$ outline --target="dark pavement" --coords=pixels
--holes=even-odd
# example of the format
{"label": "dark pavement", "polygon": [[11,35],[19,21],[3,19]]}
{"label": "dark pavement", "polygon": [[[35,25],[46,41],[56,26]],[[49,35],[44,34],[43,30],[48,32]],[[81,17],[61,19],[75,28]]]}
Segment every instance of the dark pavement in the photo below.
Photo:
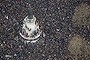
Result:
{"label": "dark pavement", "polygon": [[[0,3],[0,60],[72,60],[72,56],[68,50],[68,44],[70,40],[70,39],[75,33],[83,35],[87,40],[90,38],[89,31],[85,28],[87,27],[83,28],[81,26],[81,29],[74,27],[71,20],[72,20],[72,17],[75,11],[74,10],[77,5],[83,2],[85,2],[89,4],[90,2],[89,0],[86,1],[82,0],[30,0],[28,4],[27,0],[1,0]],[[29,8],[32,7],[34,14],[39,22],[40,26],[40,27],[43,32],[38,42],[34,43],[28,43],[23,42],[24,40],[19,34],[19,32],[23,23],[23,19],[27,16],[27,9]]]}

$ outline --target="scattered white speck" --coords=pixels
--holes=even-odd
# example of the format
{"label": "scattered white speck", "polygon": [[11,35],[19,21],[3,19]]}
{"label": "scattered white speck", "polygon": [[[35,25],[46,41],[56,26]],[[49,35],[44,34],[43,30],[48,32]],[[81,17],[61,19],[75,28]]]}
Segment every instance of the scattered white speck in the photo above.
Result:
{"label": "scattered white speck", "polygon": [[90,42],[86,42],[89,44],[90,44]]}
{"label": "scattered white speck", "polygon": [[34,43],[38,41],[36,40],[31,41],[27,40],[29,41],[25,41],[23,42],[27,44],[30,43]]}
{"label": "scattered white speck", "polygon": [[14,56],[17,56],[17,54],[14,54]]}
{"label": "scattered white speck", "polygon": [[24,43],[29,43],[31,41],[24,41]]}
{"label": "scattered white speck", "polygon": [[19,45],[19,49],[20,48],[23,46]]}
{"label": "scattered white speck", "polygon": [[3,56],[0,57],[3,58]]}
{"label": "scattered white speck", "polygon": [[57,8],[60,9],[60,7]]}
{"label": "scattered white speck", "polygon": [[3,44],[0,45],[3,46]]}
{"label": "scattered white speck", "polygon": [[59,31],[59,29],[55,29],[58,31]]}
{"label": "scattered white speck", "polygon": [[3,12],[4,13],[5,13],[4,9]]}
{"label": "scattered white speck", "polygon": [[29,54],[31,53],[29,52],[28,52]]}
{"label": "scattered white speck", "polygon": [[73,36],[71,35],[70,33],[69,37]]}
{"label": "scattered white speck", "polygon": [[34,43],[38,40],[33,40],[35,41],[31,41],[31,43]]}
{"label": "scattered white speck", "polygon": [[56,54],[53,55],[56,56]]}
{"label": "scattered white speck", "polygon": [[8,18],[8,16],[4,16],[6,17],[7,20]]}
{"label": "scattered white speck", "polygon": [[5,41],[2,42],[5,44]]}
{"label": "scattered white speck", "polygon": [[43,53],[42,56],[45,56]]}
{"label": "scattered white speck", "polygon": [[69,16],[66,17],[69,18]]}
{"label": "scattered white speck", "polygon": [[65,19],[63,16],[63,21]]}
{"label": "scattered white speck", "polygon": [[46,36],[44,32],[43,35],[44,38]]}
{"label": "scattered white speck", "polygon": [[14,38],[17,42],[19,38],[18,37],[18,36]]}
{"label": "scattered white speck", "polygon": [[13,56],[9,55],[5,55],[5,57],[9,57],[9,58]]}

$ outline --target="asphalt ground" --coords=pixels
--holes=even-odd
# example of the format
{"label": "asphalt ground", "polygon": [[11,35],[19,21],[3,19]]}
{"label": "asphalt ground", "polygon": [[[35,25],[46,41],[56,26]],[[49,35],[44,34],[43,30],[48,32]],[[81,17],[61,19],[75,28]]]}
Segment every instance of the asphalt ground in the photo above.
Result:
{"label": "asphalt ground", "polygon": [[[0,60],[72,60],[72,56],[68,50],[68,44],[70,39],[73,35],[78,34],[82,35],[86,40],[90,39],[90,30],[87,29],[87,27],[83,27],[77,28],[73,26],[72,21],[72,17],[75,11],[74,10],[77,5],[83,2],[84,3],[90,4],[90,1],[88,0],[30,0],[29,2],[26,0],[0,0]],[[29,8],[31,7],[38,22],[39,22],[40,28],[42,30],[42,34],[38,40],[39,40],[38,42],[34,43],[26,43],[24,39],[19,35],[19,32],[23,23],[23,19],[27,16],[27,9]]]}

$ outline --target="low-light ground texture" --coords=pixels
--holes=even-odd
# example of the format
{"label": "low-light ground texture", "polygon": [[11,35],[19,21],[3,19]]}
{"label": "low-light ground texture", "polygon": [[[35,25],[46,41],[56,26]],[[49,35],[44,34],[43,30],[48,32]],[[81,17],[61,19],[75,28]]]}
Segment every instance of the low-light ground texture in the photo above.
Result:
{"label": "low-light ground texture", "polygon": [[[90,0],[0,0],[0,60],[90,60],[90,24],[89,22],[90,18]],[[19,32],[21,29],[23,22],[24,19],[27,15],[27,9],[29,8],[32,7],[32,9],[37,20],[39,23],[41,31],[42,29],[42,34],[36,43],[29,43],[25,42],[26,40],[22,38],[19,34]],[[83,6],[87,7],[85,11],[84,13],[84,9],[83,10],[80,8],[79,10],[80,5],[82,7]],[[80,9],[83,12],[83,15],[80,11],[80,13],[77,17],[77,13]],[[84,16],[82,18],[81,14],[82,15]],[[81,19],[86,18],[83,20]],[[88,15],[89,14],[89,16],[85,16]],[[87,9],[88,11],[86,11]],[[88,14],[86,13],[88,12]]]}

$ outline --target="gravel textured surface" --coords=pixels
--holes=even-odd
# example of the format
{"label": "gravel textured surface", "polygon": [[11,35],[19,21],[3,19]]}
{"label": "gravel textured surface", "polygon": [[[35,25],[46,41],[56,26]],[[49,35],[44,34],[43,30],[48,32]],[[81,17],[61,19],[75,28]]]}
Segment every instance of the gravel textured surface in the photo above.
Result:
{"label": "gravel textured surface", "polygon": [[[90,4],[90,1],[88,0],[30,0],[28,4],[27,0],[0,0],[0,60],[72,60],[72,56],[71,56],[69,51],[68,50],[68,43],[71,37],[76,33],[81,35],[87,40],[89,40],[90,38],[90,29],[86,28],[88,27],[84,27],[78,28],[74,27],[71,20],[74,13],[74,10],[77,5],[83,2]],[[23,21],[23,20],[27,15],[27,9],[29,8],[32,7],[34,14],[39,22],[41,27],[40,27],[43,32],[38,42],[34,43],[25,43],[24,39],[19,35],[19,32],[21,28]]]}

